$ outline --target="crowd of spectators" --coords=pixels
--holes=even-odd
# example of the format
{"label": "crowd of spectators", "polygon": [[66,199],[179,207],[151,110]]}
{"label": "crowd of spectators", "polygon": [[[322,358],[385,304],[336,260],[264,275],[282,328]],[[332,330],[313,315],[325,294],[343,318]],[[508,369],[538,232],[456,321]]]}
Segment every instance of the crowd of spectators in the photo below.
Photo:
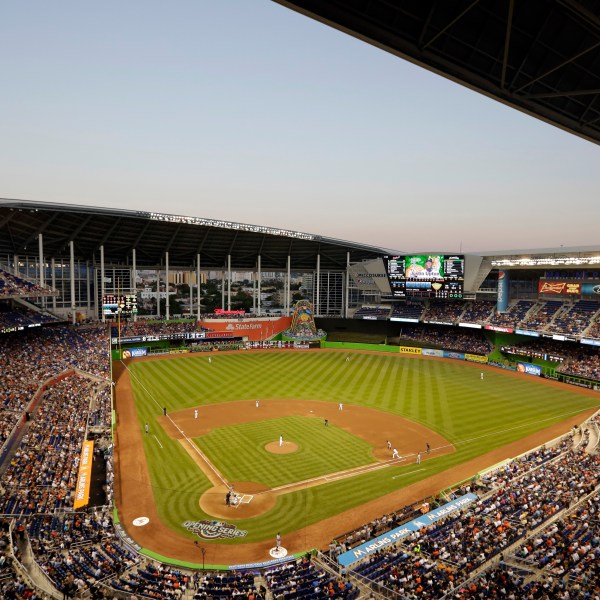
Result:
{"label": "crowd of spectators", "polygon": [[[122,321],[120,325],[120,337],[148,336],[165,335],[206,331],[206,328],[201,327],[195,320],[179,321],[153,321],[140,320],[136,321],[131,320],[127,321]],[[119,326],[114,323],[111,327],[111,337],[115,338],[119,337]]]}
{"label": "crowd of spectators", "polygon": [[[476,580],[472,580],[473,573],[483,568],[495,557],[539,529],[547,521],[569,509],[575,503],[593,493],[600,480],[600,459],[597,455],[584,453],[581,449],[564,448],[564,444],[556,456],[547,457],[537,456],[526,461],[524,470],[522,461],[514,465],[509,465],[493,478],[497,481],[500,477],[500,487],[479,499],[462,514],[455,514],[410,535],[399,548],[381,550],[354,569],[362,576],[379,583],[405,597],[440,597],[447,593],[467,593],[471,597],[489,597],[477,594],[489,586],[487,573]],[[589,542],[581,553],[580,559],[587,557],[586,568],[592,563],[590,578],[598,564],[592,562],[598,555],[600,526],[596,518]],[[571,561],[579,562],[570,551],[565,570]],[[597,493],[592,501],[597,508],[598,498]],[[488,577],[494,582],[495,573]]]}
{"label": "crowd of spectators", "polygon": [[535,304],[535,301],[525,300],[520,300],[511,305],[507,311],[502,313],[497,312],[489,319],[489,323],[496,326],[509,327],[514,328],[518,327],[521,322],[525,320],[527,313],[532,309]]}
{"label": "crowd of spectators", "polygon": [[428,306],[421,317],[424,322],[434,322],[450,324],[455,324],[462,320],[461,316],[466,307],[466,301],[444,302],[431,300]]}
{"label": "crowd of spectators", "polygon": [[466,306],[461,316],[461,322],[467,323],[480,324],[486,323],[493,314],[496,306],[496,303],[492,301],[472,301],[466,303]]}
{"label": "crowd of spectators", "polygon": [[424,305],[420,303],[414,303],[409,302],[405,303],[394,303],[390,319],[403,319],[420,320],[424,309]]}
{"label": "crowd of spectators", "polygon": [[0,301],[0,333],[13,331],[18,328],[23,328],[28,327],[39,326],[47,323],[59,321],[58,317],[46,312],[37,312],[31,309],[14,305],[9,301]]}
{"label": "crowd of spectators", "polygon": [[276,600],[303,598],[309,599],[334,598],[351,600],[359,596],[359,590],[343,577],[329,575],[327,571],[316,566],[308,554],[298,561],[286,563],[266,570],[265,575],[268,586]]}
{"label": "crowd of spectators", "polygon": [[557,371],[563,374],[577,377],[581,377],[597,381],[600,381],[600,355],[596,347],[592,347],[582,346],[571,353],[568,359],[561,364]]}
{"label": "crowd of spectators", "polygon": [[424,325],[426,326],[403,326],[400,332],[400,344],[403,338],[418,342],[422,346],[482,355],[486,355],[491,351],[492,347],[490,343],[485,336],[480,330],[467,330],[444,328]]}
{"label": "crowd of spectators", "polygon": [[555,333],[573,336],[581,336],[586,329],[591,325],[594,317],[600,309],[600,303],[596,301],[578,300],[572,307],[555,318],[545,330],[549,333]]}
{"label": "crowd of spectators", "polygon": [[539,308],[531,314],[527,316],[521,325],[523,329],[531,331],[541,331],[550,324],[557,313],[564,307],[564,302],[554,300],[543,302]]}
{"label": "crowd of spectators", "polygon": [[43,287],[34,282],[20,276],[15,275],[5,270],[0,268],[0,297],[26,297],[46,295],[52,294],[52,290],[48,287]]}
{"label": "crowd of spectators", "polygon": [[387,320],[390,316],[390,306],[380,306],[364,305],[357,310],[354,314],[354,319],[379,320]]}

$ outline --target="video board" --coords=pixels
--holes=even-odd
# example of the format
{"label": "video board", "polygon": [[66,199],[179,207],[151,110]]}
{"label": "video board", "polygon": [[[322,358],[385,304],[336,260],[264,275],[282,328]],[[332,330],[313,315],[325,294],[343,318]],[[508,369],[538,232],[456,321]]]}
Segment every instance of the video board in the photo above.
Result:
{"label": "video board", "polygon": [[423,255],[384,256],[383,259],[390,286],[392,296],[396,298],[432,298],[454,300],[463,298],[464,286],[465,256],[460,255],[421,254]]}
{"label": "video board", "polygon": [[137,296],[134,294],[124,294],[120,295],[112,294],[105,294],[103,297],[102,310],[104,315],[107,316],[120,314],[125,316],[135,314],[138,312],[137,305]]}

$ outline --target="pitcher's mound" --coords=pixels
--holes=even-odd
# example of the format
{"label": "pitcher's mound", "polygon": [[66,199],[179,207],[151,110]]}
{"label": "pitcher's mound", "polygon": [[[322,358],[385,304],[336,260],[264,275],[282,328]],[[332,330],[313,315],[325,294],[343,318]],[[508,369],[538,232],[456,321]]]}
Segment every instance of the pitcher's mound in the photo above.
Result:
{"label": "pitcher's mound", "polygon": [[296,452],[299,446],[294,442],[284,441],[281,446],[277,440],[273,442],[269,443],[265,446],[265,450],[272,453],[277,454],[286,454]]}

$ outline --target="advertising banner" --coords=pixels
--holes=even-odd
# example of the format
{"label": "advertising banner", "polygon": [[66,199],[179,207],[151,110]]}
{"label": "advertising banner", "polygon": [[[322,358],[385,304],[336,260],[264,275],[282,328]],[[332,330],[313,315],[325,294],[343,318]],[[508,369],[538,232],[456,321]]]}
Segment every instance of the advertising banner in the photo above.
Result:
{"label": "advertising banner", "polygon": [[528,374],[536,376],[542,376],[542,369],[540,366],[522,362],[517,362],[517,372]]}
{"label": "advertising banner", "polygon": [[422,354],[422,350],[421,348],[413,347],[400,346],[399,348],[399,352],[402,353],[409,354],[420,355]]}
{"label": "advertising banner", "polygon": [[583,284],[582,285],[582,294],[587,295],[600,296],[600,284],[596,283],[585,283]]}
{"label": "advertising banner", "polygon": [[513,328],[508,327],[504,327],[492,325],[486,325],[485,328],[486,330],[502,332],[507,333],[513,333]]}
{"label": "advertising banner", "polygon": [[247,319],[209,319],[200,323],[201,326],[209,330],[206,334],[206,338],[242,336],[251,341],[256,341],[270,338],[290,327],[292,318],[290,317],[282,317],[275,320]]}
{"label": "advertising banner", "polygon": [[582,344],[592,345],[596,346],[600,346],[600,340],[592,339],[581,339],[580,342]]}
{"label": "advertising banner", "polygon": [[469,354],[465,353],[464,358],[467,362],[468,361],[480,363],[488,363],[488,357],[486,356],[482,356],[473,354]]}
{"label": "advertising banner", "polygon": [[464,353],[457,352],[451,351],[443,351],[443,356],[444,358],[448,358],[462,360],[465,358]]}
{"label": "advertising banner", "polygon": [[421,353],[425,356],[438,357],[443,357],[443,352],[442,350],[432,349],[423,348]]}
{"label": "advertising banner", "polygon": [[405,524],[360,545],[338,556],[338,561],[340,565],[347,566],[363,559],[390,545],[400,541],[415,532],[430,524],[440,520],[453,513],[462,509],[475,501],[478,497],[474,494],[470,493],[462,496]]}
{"label": "advertising banner", "polygon": [[510,282],[510,271],[499,271],[498,274],[497,303],[497,308],[498,312],[504,312],[507,310],[509,302]]}
{"label": "advertising banner", "polygon": [[458,324],[460,328],[461,327],[468,328],[479,329],[483,328],[481,324],[469,323],[465,323],[461,322]]}
{"label": "advertising banner", "polygon": [[147,356],[148,352],[148,347],[142,347],[140,348],[134,348],[126,349],[122,351],[122,359],[135,358],[140,357]]}
{"label": "advertising banner", "polygon": [[538,293],[541,294],[570,295],[580,295],[582,290],[581,289],[582,284],[578,282],[552,281],[538,281]]}
{"label": "advertising banner", "polygon": [[540,337],[540,336],[539,332],[526,330],[516,329],[515,332],[516,334],[521,335],[533,337]]}
{"label": "advertising banner", "polygon": [[80,459],[78,475],[75,493],[74,509],[77,509],[87,505],[89,501],[89,493],[90,489],[93,455],[94,441],[87,441],[83,443]]}

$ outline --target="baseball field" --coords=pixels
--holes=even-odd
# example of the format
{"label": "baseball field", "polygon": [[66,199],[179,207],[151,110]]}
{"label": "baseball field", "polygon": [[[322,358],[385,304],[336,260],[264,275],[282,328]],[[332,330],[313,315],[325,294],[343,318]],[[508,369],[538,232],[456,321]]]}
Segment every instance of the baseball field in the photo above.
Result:
{"label": "baseball field", "polygon": [[[315,351],[253,351],[237,352],[158,357],[114,364],[117,385],[116,472],[115,489],[119,519],[128,535],[150,553],[180,564],[200,564],[200,546],[205,564],[224,565],[268,560],[275,534],[280,531],[285,548],[294,553],[325,546],[335,536],[471,476],[481,470],[565,432],[597,409],[600,399],[597,393],[503,370],[455,361],[363,352]],[[142,517],[144,526],[132,525]],[[402,458],[392,458],[394,448]]]}

